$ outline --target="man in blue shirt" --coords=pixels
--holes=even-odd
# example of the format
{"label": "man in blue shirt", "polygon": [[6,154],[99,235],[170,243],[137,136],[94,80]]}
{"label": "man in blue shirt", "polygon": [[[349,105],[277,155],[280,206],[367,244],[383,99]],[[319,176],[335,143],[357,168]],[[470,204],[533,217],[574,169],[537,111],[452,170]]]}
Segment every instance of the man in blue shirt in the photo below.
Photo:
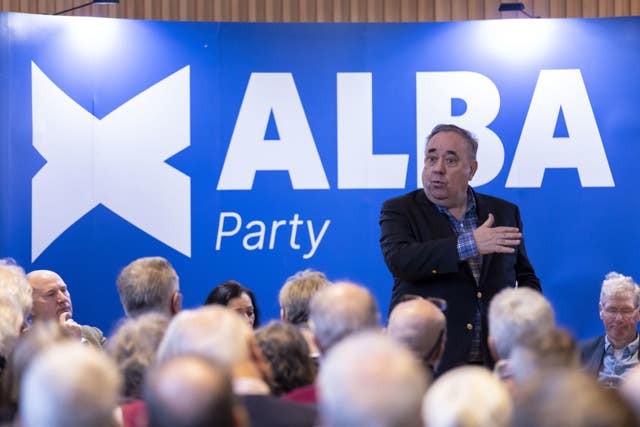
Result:
{"label": "man in blue shirt", "polygon": [[380,218],[381,233],[380,244],[385,261],[394,278],[391,305],[392,309],[406,293],[448,300],[447,323],[447,346],[438,371],[443,372],[460,364],[471,363],[492,366],[493,362],[487,348],[487,307],[494,294],[507,287],[528,286],[540,291],[540,283],[528,259],[521,231],[522,225],[518,208],[509,202],[475,192],[468,184],[478,168],[476,157],[478,142],[468,131],[454,125],[437,125],[427,138],[422,178],[424,188],[387,201],[382,206]]}
{"label": "man in blue shirt", "polygon": [[629,369],[638,364],[638,353],[639,341],[637,329],[637,324],[640,319],[639,309],[640,297],[640,289],[631,277],[625,276],[615,272],[610,272],[602,283],[599,306],[600,317],[604,325],[606,334],[581,343],[581,361],[584,367],[598,377],[599,381],[609,387],[617,388],[624,375]]}

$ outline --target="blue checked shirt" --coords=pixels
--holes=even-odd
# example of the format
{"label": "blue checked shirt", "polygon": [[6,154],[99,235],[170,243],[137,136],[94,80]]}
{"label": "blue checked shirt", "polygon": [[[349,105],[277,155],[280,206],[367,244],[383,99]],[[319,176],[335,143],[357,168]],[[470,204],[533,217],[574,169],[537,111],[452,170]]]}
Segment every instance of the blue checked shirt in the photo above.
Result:
{"label": "blue checked shirt", "polygon": [[[457,248],[460,260],[468,262],[477,286],[479,281],[482,263],[482,258],[479,254],[473,236],[473,231],[478,227],[478,218],[475,199],[472,189],[467,188],[467,208],[461,222],[447,210],[449,209],[439,205],[435,205],[438,211],[446,215],[456,234],[457,238]],[[474,324],[474,332],[469,358],[469,362],[482,362],[481,343],[481,314],[480,307],[478,304]]]}
{"label": "blue checked shirt", "polygon": [[605,335],[605,353],[602,368],[599,373],[598,380],[607,387],[616,388],[621,384],[624,374],[630,369],[638,364],[638,351],[640,340],[636,335],[636,339],[622,349],[620,354],[616,357],[614,348]]}

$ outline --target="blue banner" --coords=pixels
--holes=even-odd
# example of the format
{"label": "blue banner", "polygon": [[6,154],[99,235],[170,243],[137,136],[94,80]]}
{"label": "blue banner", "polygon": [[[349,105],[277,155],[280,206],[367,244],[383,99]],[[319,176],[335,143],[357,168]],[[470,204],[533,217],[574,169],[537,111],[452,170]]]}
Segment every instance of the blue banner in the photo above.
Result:
{"label": "blue banner", "polygon": [[178,271],[187,308],[201,304],[210,290],[220,281],[234,278],[255,291],[263,321],[278,316],[277,292],[288,276],[307,267],[323,271],[333,280],[349,279],[370,287],[386,314],[393,281],[379,250],[378,210],[384,200],[419,187],[425,137],[436,123],[454,123],[472,130],[479,138],[479,169],[472,184],[478,191],[506,199],[520,205],[528,253],[561,324],[583,337],[602,333],[597,307],[600,282],[612,269],[640,280],[637,172],[640,99],[640,18],[477,21],[417,24],[255,24],[166,22],[44,16],[2,13],[0,17],[0,175],[1,179],[0,256],[12,256],[28,270],[43,268],[57,271],[69,285],[78,322],[93,324],[109,332],[122,313],[114,281],[122,268],[138,256],[166,256]]}

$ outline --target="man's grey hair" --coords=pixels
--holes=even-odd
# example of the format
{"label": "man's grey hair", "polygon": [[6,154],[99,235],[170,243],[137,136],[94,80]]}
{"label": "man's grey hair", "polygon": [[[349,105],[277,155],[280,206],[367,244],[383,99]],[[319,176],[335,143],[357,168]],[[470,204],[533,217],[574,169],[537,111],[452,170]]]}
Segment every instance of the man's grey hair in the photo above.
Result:
{"label": "man's grey hair", "polygon": [[521,384],[548,372],[571,368],[578,369],[580,365],[580,356],[575,339],[568,331],[559,328],[552,330],[545,334],[538,334],[524,339],[513,348],[509,361],[509,368],[515,382]]}
{"label": "man's grey hair", "polygon": [[374,297],[366,288],[349,282],[338,282],[331,286],[326,287],[317,292],[310,302],[310,325],[321,351],[325,352],[333,345],[350,334],[367,329],[380,327],[380,317]]}
{"label": "man's grey hair", "polygon": [[27,371],[22,383],[19,408],[21,421],[25,427],[115,427],[114,412],[118,404],[120,381],[115,365],[105,354],[94,348],[77,342],[70,342],[55,346],[37,357]]}
{"label": "man's grey hair", "polygon": [[611,272],[606,275],[602,284],[599,303],[602,307],[611,298],[622,296],[628,296],[632,297],[634,306],[636,308],[640,307],[640,289],[635,281],[631,277],[622,275],[622,274],[615,272]]}
{"label": "man's grey hair", "polygon": [[21,328],[23,324],[24,318],[22,311],[15,302],[15,300],[3,295],[0,295],[0,355],[5,357],[10,355],[20,335]]}
{"label": "man's grey hair", "polygon": [[428,385],[428,375],[415,356],[405,347],[380,332],[368,331],[348,337],[331,349],[321,366],[318,382],[319,390],[319,409],[323,425],[330,427],[413,427],[421,426],[421,402]]}
{"label": "man's grey hair", "polygon": [[295,325],[302,325],[307,323],[309,318],[309,305],[312,298],[319,290],[331,284],[324,273],[310,269],[305,269],[288,278],[279,293],[279,303],[284,313],[284,320]]}
{"label": "man's grey hair", "polygon": [[133,317],[152,311],[164,313],[168,312],[174,293],[179,290],[179,280],[176,272],[168,261],[161,257],[146,257],[135,260],[122,270],[117,279],[117,286],[123,308],[128,317]]}
{"label": "man's grey hair", "polygon": [[12,299],[22,312],[25,319],[29,317],[32,306],[32,289],[26,277],[25,271],[19,266],[11,263],[1,258],[0,263],[0,295]]}
{"label": "man's grey hair", "polygon": [[437,124],[432,130],[428,136],[426,141],[425,152],[429,142],[433,137],[439,133],[444,132],[451,132],[455,133],[459,135],[467,142],[468,146],[468,152],[470,160],[475,160],[476,158],[478,146],[478,141],[476,137],[472,133],[465,129],[452,124]]}
{"label": "man's grey hair", "polygon": [[142,399],[142,388],[146,372],[155,360],[157,350],[168,326],[170,319],[159,313],[147,313],[135,318],[126,318],[107,342],[105,351],[116,363],[123,379],[123,397],[133,399]]}
{"label": "man's grey hair", "polygon": [[551,304],[539,292],[526,287],[521,288],[507,288],[498,293],[492,300],[489,307],[488,321],[489,325],[489,334],[493,340],[498,354],[501,359],[508,359],[515,345],[525,337],[533,335],[546,333],[555,327],[555,315]]}
{"label": "man's grey hair", "polygon": [[253,332],[244,319],[232,310],[220,305],[209,305],[196,309],[182,311],[173,318],[158,349],[157,361],[161,363],[174,356],[191,353],[209,359],[228,367],[248,360],[250,356],[249,349],[249,342],[254,340]]}
{"label": "man's grey hair", "polygon": [[504,384],[485,368],[474,366],[463,366],[447,372],[436,381],[427,392],[424,398],[422,410],[424,425],[430,427],[510,427],[513,416],[513,405],[511,397]]}

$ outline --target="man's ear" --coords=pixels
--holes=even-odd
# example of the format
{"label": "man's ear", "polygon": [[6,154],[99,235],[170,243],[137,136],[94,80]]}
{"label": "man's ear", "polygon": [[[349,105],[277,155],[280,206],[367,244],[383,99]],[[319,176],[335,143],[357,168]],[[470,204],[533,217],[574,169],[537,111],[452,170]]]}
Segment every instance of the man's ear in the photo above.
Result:
{"label": "man's ear", "polygon": [[471,181],[476,172],[478,167],[478,163],[475,159],[470,162],[470,166],[469,181]]}
{"label": "man's ear", "polygon": [[182,308],[182,299],[183,299],[182,295],[179,291],[175,291],[172,296],[171,298],[170,305],[170,312],[172,316],[177,314]]}
{"label": "man's ear", "polygon": [[286,314],[284,308],[281,308],[280,311],[280,318],[282,321],[286,321]]}

